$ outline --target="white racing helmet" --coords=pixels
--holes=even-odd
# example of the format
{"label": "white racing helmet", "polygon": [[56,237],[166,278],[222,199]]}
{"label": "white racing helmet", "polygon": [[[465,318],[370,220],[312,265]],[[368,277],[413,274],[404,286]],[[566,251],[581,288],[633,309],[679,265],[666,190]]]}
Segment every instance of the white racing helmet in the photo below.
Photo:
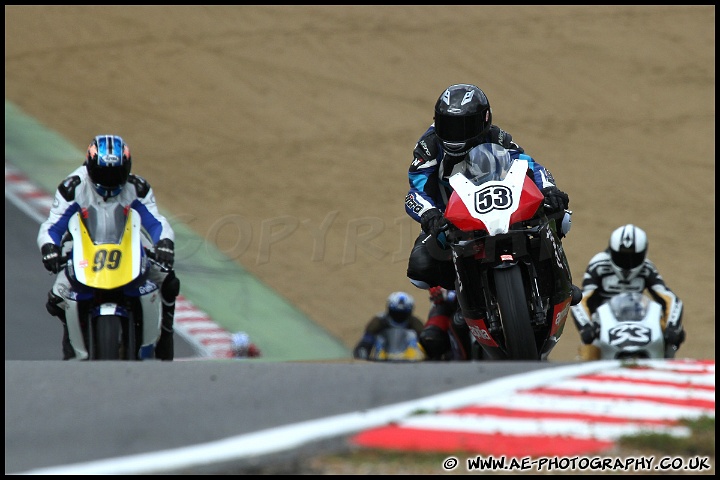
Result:
{"label": "white racing helmet", "polygon": [[616,274],[624,280],[628,281],[634,278],[640,273],[647,254],[648,242],[646,233],[640,228],[632,224],[628,224],[616,229],[611,235],[609,245],[610,262],[612,267]]}
{"label": "white racing helmet", "polygon": [[237,332],[232,334],[231,341],[233,353],[237,356],[243,357],[248,355],[249,349],[251,344],[249,335],[245,332]]}

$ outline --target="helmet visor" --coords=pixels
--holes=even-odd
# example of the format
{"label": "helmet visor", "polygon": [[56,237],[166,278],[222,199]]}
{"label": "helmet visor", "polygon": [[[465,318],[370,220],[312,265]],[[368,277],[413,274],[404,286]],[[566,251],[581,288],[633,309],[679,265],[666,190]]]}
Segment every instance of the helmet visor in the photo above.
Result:
{"label": "helmet visor", "polygon": [[622,251],[618,252],[611,249],[611,258],[614,264],[624,270],[630,270],[639,266],[642,264],[645,258],[645,251],[641,252]]}
{"label": "helmet visor", "polygon": [[401,324],[407,321],[410,317],[410,312],[399,310],[390,310],[389,313],[390,318],[395,322]]}
{"label": "helmet visor", "polygon": [[483,114],[479,114],[460,116],[436,114],[435,121],[435,127],[437,136],[442,140],[446,142],[465,142],[480,135],[484,128]]}
{"label": "helmet visor", "polygon": [[96,184],[109,189],[113,189],[124,185],[127,181],[129,173],[127,168],[123,166],[116,167],[94,167],[90,173],[91,180]]}

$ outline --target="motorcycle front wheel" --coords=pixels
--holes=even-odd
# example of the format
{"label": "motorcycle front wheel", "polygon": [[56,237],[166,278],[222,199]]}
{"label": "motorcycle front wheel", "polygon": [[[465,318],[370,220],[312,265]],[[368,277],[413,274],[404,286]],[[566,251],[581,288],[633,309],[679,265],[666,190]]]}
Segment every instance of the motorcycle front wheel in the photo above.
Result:
{"label": "motorcycle front wheel", "polygon": [[528,302],[523,284],[522,273],[517,265],[512,267],[494,270],[496,289],[496,299],[499,307],[502,327],[505,339],[505,344],[509,359],[514,360],[540,360],[531,321],[530,313],[528,309]]}
{"label": "motorcycle front wheel", "polygon": [[102,315],[95,318],[93,327],[91,357],[96,360],[119,360],[121,357],[122,336],[122,318],[114,315]]}

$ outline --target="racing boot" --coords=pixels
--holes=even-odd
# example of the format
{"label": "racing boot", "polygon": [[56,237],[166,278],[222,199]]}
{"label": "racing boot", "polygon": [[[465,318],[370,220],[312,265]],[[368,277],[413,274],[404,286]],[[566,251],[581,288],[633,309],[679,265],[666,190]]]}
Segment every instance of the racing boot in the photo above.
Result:
{"label": "racing boot", "polygon": [[62,349],[63,355],[63,360],[68,360],[75,357],[75,352],[70,342],[65,312],[59,304],[63,301],[62,297],[55,295],[51,289],[48,293],[48,299],[46,303],[46,308],[49,314],[59,318],[63,325]]}
{"label": "racing boot", "polygon": [[70,342],[68,329],[66,324],[64,321],[63,326],[63,337],[62,342],[63,360],[69,360],[76,357],[75,352]]}
{"label": "racing boot", "polygon": [[677,326],[671,326],[667,325],[664,334],[664,338],[666,347],[665,352],[665,358],[675,358],[675,355],[681,344],[685,341],[686,335],[684,328],[681,325]]}
{"label": "racing boot", "polygon": [[171,271],[164,280],[161,288],[162,306],[161,334],[155,349],[155,358],[165,361],[172,361],[174,358],[174,330],[173,326],[174,322],[175,302],[180,290],[180,281],[175,275],[174,271]]}
{"label": "racing boot", "polygon": [[168,306],[163,299],[162,311],[161,332],[160,338],[155,348],[155,358],[165,361],[172,361],[174,358],[174,330],[173,328],[174,320],[175,302]]}

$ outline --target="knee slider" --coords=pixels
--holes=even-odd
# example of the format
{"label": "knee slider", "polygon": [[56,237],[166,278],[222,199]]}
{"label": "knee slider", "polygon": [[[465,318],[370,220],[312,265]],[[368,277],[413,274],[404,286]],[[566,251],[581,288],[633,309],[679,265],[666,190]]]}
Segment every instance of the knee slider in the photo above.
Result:
{"label": "knee slider", "polygon": [[48,294],[48,299],[46,303],[46,308],[48,312],[51,316],[55,316],[59,318],[64,321],[65,317],[65,311],[59,305],[63,300],[63,298],[56,295],[51,291]]}
{"label": "knee slider", "polygon": [[180,281],[175,275],[174,271],[171,271],[167,276],[163,282],[161,289],[162,296],[165,301],[170,303],[175,301],[175,298],[179,295],[180,287]]}

